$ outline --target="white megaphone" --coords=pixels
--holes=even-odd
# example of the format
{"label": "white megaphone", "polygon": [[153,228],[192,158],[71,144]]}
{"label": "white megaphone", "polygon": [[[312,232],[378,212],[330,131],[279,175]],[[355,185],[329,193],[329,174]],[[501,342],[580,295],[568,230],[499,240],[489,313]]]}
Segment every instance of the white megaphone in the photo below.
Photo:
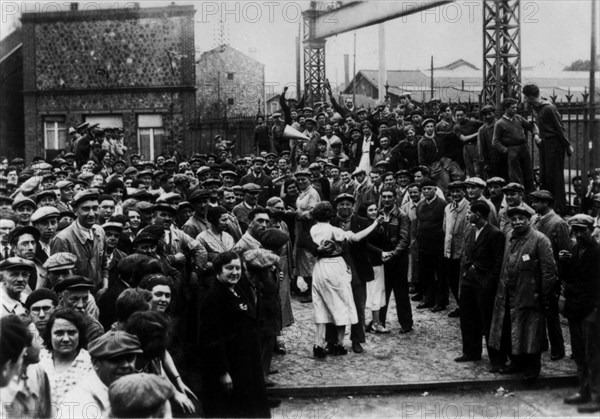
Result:
{"label": "white megaphone", "polygon": [[308,137],[291,126],[290,125],[286,125],[284,129],[283,136],[284,138],[297,139],[308,141],[309,139]]}

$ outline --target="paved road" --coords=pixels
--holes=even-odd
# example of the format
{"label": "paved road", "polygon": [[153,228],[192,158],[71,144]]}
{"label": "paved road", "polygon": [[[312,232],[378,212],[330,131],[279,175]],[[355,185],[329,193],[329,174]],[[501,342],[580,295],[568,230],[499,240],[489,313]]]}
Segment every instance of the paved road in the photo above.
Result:
{"label": "paved road", "polygon": [[[416,310],[416,303],[412,303],[415,324],[414,331],[408,334],[400,334],[395,309],[391,309],[391,335],[379,335],[367,334],[367,342],[364,346],[365,350],[364,354],[354,354],[351,350],[348,355],[335,357],[329,356],[323,360],[314,359],[312,353],[314,337],[314,327],[312,311],[312,304],[302,304],[294,299],[293,307],[296,323],[284,331],[284,338],[288,351],[287,356],[274,356],[273,367],[278,369],[280,373],[269,376],[280,386],[314,386],[360,384],[388,384],[459,380],[487,380],[502,377],[488,372],[489,362],[484,349],[484,358],[479,362],[455,363],[453,359],[461,354],[461,341],[458,318],[447,318],[447,313],[454,306],[449,306],[447,311],[432,314],[429,310]],[[542,355],[542,376],[559,376],[575,373],[575,364],[568,357],[560,361],[550,361],[548,351]],[[568,327],[564,323],[563,333],[567,347],[567,355],[571,353],[570,349]],[[351,345],[348,334],[345,343],[347,347]],[[370,319],[369,312],[366,319]]]}
{"label": "paved road", "polygon": [[404,419],[504,418],[523,419],[549,417],[593,417],[598,418],[598,414],[586,416],[577,414],[576,408],[563,404],[562,399],[570,394],[574,390],[567,388],[514,391],[510,389],[482,392],[467,392],[461,391],[451,392],[407,393],[391,395],[381,395],[329,398],[313,398],[307,399],[293,398],[283,400],[281,406],[272,410],[273,419],[323,419],[400,417]]}

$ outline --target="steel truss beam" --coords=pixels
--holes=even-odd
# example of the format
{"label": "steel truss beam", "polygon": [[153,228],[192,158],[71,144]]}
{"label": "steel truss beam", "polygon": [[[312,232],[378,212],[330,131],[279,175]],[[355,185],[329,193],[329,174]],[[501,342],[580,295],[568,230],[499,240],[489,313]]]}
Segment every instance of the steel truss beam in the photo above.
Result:
{"label": "steel truss beam", "polygon": [[521,81],[521,42],[520,19],[520,0],[485,0],[483,4],[483,28],[484,56],[482,104],[490,103],[499,106],[502,100],[509,97],[518,98]]}

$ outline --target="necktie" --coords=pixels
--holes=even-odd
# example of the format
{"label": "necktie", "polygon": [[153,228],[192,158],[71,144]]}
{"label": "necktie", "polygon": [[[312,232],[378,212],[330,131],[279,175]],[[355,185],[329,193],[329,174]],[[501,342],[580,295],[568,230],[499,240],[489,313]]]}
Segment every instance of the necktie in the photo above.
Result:
{"label": "necktie", "polygon": [[4,246],[4,259],[8,259],[10,257],[9,248],[8,246]]}

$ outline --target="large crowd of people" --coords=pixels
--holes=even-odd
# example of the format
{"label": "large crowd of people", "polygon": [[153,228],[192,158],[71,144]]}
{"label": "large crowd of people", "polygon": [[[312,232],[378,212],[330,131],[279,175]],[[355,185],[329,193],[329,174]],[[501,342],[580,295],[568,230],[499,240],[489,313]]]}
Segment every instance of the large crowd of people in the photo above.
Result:
{"label": "large crowd of people", "polygon": [[[562,172],[565,157],[573,152],[556,108],[541,97],[535,84],[523,86],[524,103],[534,112],[534,121],[520,116],[518,100],[504,99],[499,110],[487,104],[476,116],[463,106],[437,103],[427,115],[406,94],[397,107],[356,108],[349,98],[341,106],[329,91],[330,103],[315,103],[313,108],[281,96],[281,111],[258,119],[251,156],[232,155],[236,145],[219,136],[214,144],[215,154],[159,155],[152,162],[126,150],[120,130],[101,130],[86,123],[69,129],[69,147],[50,161],[0,158],[0,347],[0,396],[3,417],[267,417],[278,401],[267,397],[266,387],[273,386],[273,354],[286,355],[283,330],[294,323],[292,298],[313,306],[314,342],[306,347],[317,359],[363,352],[368,334],[411,333],[414,327],[411,300],[432,316],[448,315],[461,325],[462,352],[453,360],[459,363],[482,360],[484,342],[493,374],[520,374],[525,382],[533,382],[540,374],[543,352],[549,349],[551,362],[566,357],[560,315],[568,320],[573,358],[579,375],[580,390],[564,402],[578,405],[581,412],[600,411],[600,191],[594,179],[584,194],[579,177],[576,200],[567,200]],[[540,150],[540,170],[533,168],[527,132]],[[387,314],[393,292],[398,326]],[[200,385],[191,390],[185,380],[195,374]],[[447,313],[451,294],[457,308]],[[344,346],[348,327],[351,346]]]}

